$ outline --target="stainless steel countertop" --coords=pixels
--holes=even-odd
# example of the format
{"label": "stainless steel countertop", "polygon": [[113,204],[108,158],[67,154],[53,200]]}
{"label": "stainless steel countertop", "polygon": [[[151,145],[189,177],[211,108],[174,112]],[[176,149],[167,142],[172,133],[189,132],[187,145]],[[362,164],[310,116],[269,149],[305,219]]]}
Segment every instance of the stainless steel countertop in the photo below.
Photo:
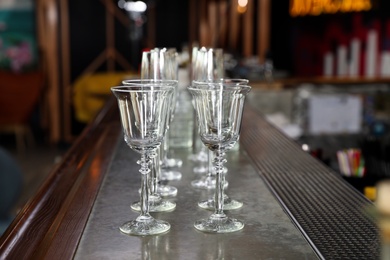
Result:
{"label": "stainless steel countertop", "polygon": [[197,202],[212,195],[214,193],[195,189],[190,186],[190,182],[198,177],[191,169],[197,165],[187,159],[191,149],[174,149],[175,156],[184,160],[184,165],[180,170],[184,177],[179,181],[172,181],[168,184],[178,187],[178,196],[172,199],[178,204],[174,211],[166,213],[151,213],[157,218],[165,220],[171,223],[171,230],[164,235],[140,237],[123,235],[118,228],[122,223],[137,217],[138,213],[130,210],[130,203],[139,200],[138,190],[140,186],[140,180],[139,165],[135,163],[140,157],[127,146],[121,137],[102,185],[75,255],[75,259],[210,259],[319,259],[300,232],[291,221],[254,168],[248,156],[241,146],[238,151],[230,151],[227,155],[228,174],[226,178],[229,183],[226,193],[231,197],[243,201],[245,205],[240,209],[225,212],[230,216],[241,219],[246,223],[242,231],[226,234],[213,234],[198,232],[193,226],[194,221],[209,216],[211,212],[198,207]]}

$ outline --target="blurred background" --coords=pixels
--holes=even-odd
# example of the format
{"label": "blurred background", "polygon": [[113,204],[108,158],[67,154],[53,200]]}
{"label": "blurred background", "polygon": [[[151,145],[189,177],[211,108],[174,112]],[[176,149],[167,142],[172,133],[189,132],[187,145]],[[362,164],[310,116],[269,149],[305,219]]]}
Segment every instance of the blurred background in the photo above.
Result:
{"label": "blurred background", "polygon": [[[0,0],[0,146],[4,152],[4,162],[0,159],[0,185],[15,187],[5,195],[4,212],[15,214],[35,192],[50,171],[104,104],[110,94],[109,89],[125,78],[137,77],[142,51],[156,47],[174,47],[185,57],[190,57],[192,46],[204,46],[224,49],[226,76],[231,77],[248,78],[256,91],[249,99],[273,123],[314,156],[334,169],[361,191],[369,197],[371,187],[379,180],[388,177],[388,141],[390,62],[390,2],[385,0],[330,1],[326,0],[154,0],[141,1],[107,0]],[[354,170],[344,166],[352,158],[359,158]],[[188,60],[183,59],[181,66],[188,69]],[[0,217],[7,222],[9,215]]]}

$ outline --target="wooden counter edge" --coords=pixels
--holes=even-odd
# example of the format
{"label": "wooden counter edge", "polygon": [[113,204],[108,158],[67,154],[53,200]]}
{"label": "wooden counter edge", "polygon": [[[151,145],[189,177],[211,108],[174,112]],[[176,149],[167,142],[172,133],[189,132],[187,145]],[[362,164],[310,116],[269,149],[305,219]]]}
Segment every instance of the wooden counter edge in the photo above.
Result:
{"label": "wooden counter edge", "polygon": [[65,155],[61,163],[51,171],[48,177],[35,195],[24,207],[0,239],[0,259],[72,259],[77,247],[100,187],[110,163],[121,129],[119,123],[115,100],[110,99],[94,120],[85,129]]}

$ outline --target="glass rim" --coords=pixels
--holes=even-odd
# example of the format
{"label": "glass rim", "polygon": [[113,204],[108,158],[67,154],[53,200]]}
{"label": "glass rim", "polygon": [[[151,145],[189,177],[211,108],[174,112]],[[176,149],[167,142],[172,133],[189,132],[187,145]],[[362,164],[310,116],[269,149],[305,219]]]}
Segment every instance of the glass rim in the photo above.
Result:
{"label": "glass rim", "polygon": [[143,85],[137,84],[139,85],[122,85],[114,86],[110,88],[112,92],[120,92],[124,93],[135,92],[155,92],[172,91],[170,90],[174,91],[175,87],[172,85],[157,85],[157,86],[149,84],[146,85],[142,84]]}
{"label": "glass rim", "polygon": [[206,90],[215,91],[221,88],[221,85],[224,90],[250,90],[252,87],[248,85],[249,81],[243,79],[242,83],[235,83],[219,81],[193,81],[191,85],[187,88],[189,89],[198,90]]}
{"label": "glass rim", "polygon": [[204,85],[192,86],[192,85],[188,87],[189,90],[200,91],[217,91],[222,89],[216,86],[220,85],[218,86],[222,85],[223,86],[222,90],[225,91],[235,91],[239,90],[243,92],[245,91],[249,92],[252,88],[251,86],[247,85],[227,85],[216,83],[211,84],[216,87],[214,88],[210,88],[210,84],[205,83]]}
{"label": "glass rim", "polygon": [[145,85],[145,84],[149,85],[160,84],[169,85],[173,85],[178,84],[178,80],[168,79],[130,79],[126,80],[122,80],[122,85],[124,86],[129,85],[127,86],[141,85]]}
{"label": "glass rim", "polygon": [[212,84],[219,83],[224,84],[239,85],[237,86],[243,85],[247,85],[249,84],[249,80],[244,78],[221,78],[217,79],[204,81],[202,80],[194,80],[193,79],[192,84],[199,85],[203,85],[211,83]]}

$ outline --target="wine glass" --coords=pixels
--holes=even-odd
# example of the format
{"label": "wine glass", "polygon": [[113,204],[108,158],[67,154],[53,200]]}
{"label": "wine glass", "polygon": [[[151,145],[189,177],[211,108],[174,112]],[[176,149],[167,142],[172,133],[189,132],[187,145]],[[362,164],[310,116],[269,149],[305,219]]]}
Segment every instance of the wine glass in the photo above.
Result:
{"label": "wine glass", "polygon": [[[211,169],[207,175],[207,176],[203,177],[204,182],[208,184],[202,186],[202,182],[198,182],[199,188],[204,189],[215,189],[216,178],[215,175],[215,170]],[[231,210],[241,208],[243,205],[243,203],[234,199],[231,199],[225,192],[223,193],[224,199],[224,210]],[[219,82],[230,86],[247,85],[250,81],[246,79],[221,79],[213,82]],[[215,195],[208,199],[198,202],[198,206],[205,209],[212,210],[215,208]],[[227,173],[227,169],[225,166],[223,169],[223,174]],[[224,188],[227,188],[228,182],[225,180]],[[195,82],[194,82],[195,85],[199,83]],[[214,153],[211,150],[210,153]],[[195,183],[193,185],[195,188]],[[212,155],[211,156],[212,159]]]}
{"label": "wine glass", "polygon": [[[201,82],[217,80],[223,78],[224,74],[223,61],[223,50],[219,49],[207,48],[203,47],[199,49],[195,48],[193,49],[192,66],[192,81],[201,81]],[[211,176],[213,171],[209,171],[212,167],[211,157],[206,146],[202,145],[200,150],[198,154],[192,156],[189,158],[193,160],[195,159],[199,161],[201,164],[193,169],[194,173],[206,174],[206,176],[203,176],[199,179],[195,180],[191,183],[192,187],[204,189],[213,189],[215,186]]]}
{"label": "wine glass", "polygon": [[198,120],[200,137],[203,143],[211,150],[215,153],[214,165],[216,172],[216,183],[215,204],[214,213],[208,218],[199,220],[194,223],[194,227],[200,231],[216,233],[226,233],[241,230],[244,226],[243,221],[228,217],[224,212],[224,202],[223,189],[225,178],[223,171],[224,164],[226,160],[224,157],[226,151],[232,148],[239,139],[244,103],[246,94],[250,91],[251,87],[246,85],[238,85],[226,84],[222,82],[194,82],[189,88],[189,90],[193,96]]}
{"label": "wine glass", "polygon": [[[175,49],[169,49],[163,48],[164,49],[155,48],[150,51],[146,51],[142,53],[141,72],[141,79],[158,80],[164,79],[172,80],[176,80],[177,76],[177,66],[176,53]],[[164,151],[168,152],[165,144],[168,136],[167,132],[169,127],[168,126],[164,135],[164,140],[157,152],[159,156],[154,159],[151,172],[153,176],[151,179],[154,183],[151,190],[156,195],[150,198],[153,198],[158,195],[166,197],[171,196],[177,196],[177,188],[173,186],[165,184],[158,184],[162,174],[168,174],[169,176],[164,176],[164,179],[168,180],[170,176],[173,179],[181,179],[181,173],[177,171],[171,171],[167,172],[166,170],[162,171],[162,159],[166,156]],[[176,93],[177,87],[176,86],[171,102],[171,106],[167,115],[169,123],[171,122],[175,107],[177,91]],[[159,212],[160,208],[158,204],[154,204],[151,201],[151,212]],[[131,85],[134,80],[126,80],[122,82],[125,85]],[[139,203],[135,203],[131,206],[135,210],[139,210]]]}
{"label": "wine glass", "polygon": [[[192,161],[196,162],[200,162],[202,164],[199,166],[194,168],[194,173],[206,173],[208,169],[208,165],[204,164],[209,161],[208,160],[208,155],[207,151],[208,149],[203,144],[200,146],[200,150],[196,153],[198,144],[197,139],[194,139],[194,145],[193,145],[195,153],[190,155],[188,158]],[[200,49],[199,48],[199,47],[195,45],[192,49],[191,62],[191,81],[195,80],[195,75],[197,76],[199,75],[198,70],[200,70],[200,65],[204,66],[200,62],[200,57],[197,56],[198,52],[203,52],[200,54],[204,59],[204,53],[206,50],[205,46]],[[195,129],[197,127],[194,127],[194,131]]]}
{"label": "wine glass", "polygon": [[[162,169],[161,174],[164,179],[169,180],[176,180],[181,179],[181,173],[177,171],[170,170],[170,168],[181,167],[183,163],[181,159],[175,158],[169,158],[168,155],[170,147],[169,140],[169,134],[167,133],[164,139],[164,142],[161,147],[161,167]],[[164,48],[160,50],[157,48],[153,49],[160,52],[160,70],[166,70],[166,67],[169,67],[168,71],[168,75],[165,76],[166,79],[171,79],[178,80],[178,65],[177,58],[178,54],[175,48]],[[174,99],[171,110],[170,119],[172,123],[176,106],[178,92],[176,88]],[[143,78],[152,78],[156,79],[156,77],[147,77],[143,76]],[[141,75],[145,69],[146,68],[142,68]]]}
{"label": "wine glass", "polygon": [[[159,146],[156,151],[156,155],[152,159],[152,163],[151,168],[149,174],[149,196],[148,200],[149,208],[149,212],[162,212],[169,211],[173,210],[176,206],[175,202],[169,200],[163,199],[161,195],[158,191],[159,184],[160,164],[160,152],[161,150]],[[154,88],[159,88],[159,85],[156,84],[160,82],[169,83],[175,89],[177,86],[177,80],[165,80],[143,79],[134,79],[132,80],[123,80],[123,85],[130,87],[136,87],[142,85],[153,85]],[[167,97],[168,108],[165,120],[168,122],[167,125],[170,123],[168,117],[171,107],[171,103],[173,99],[174,93]],[[131,208],[136,211],[140,211],[142,201],[138,201],[131,204]],[[166,129],[164,129],[163,134],[163,139],[166,133]],[[172,189],[177,190],[174,186]]]}
{"label": "wine glass", "polygon": [[134,220],[129,221],[120,226],[120,231],[129,235],[152,235],[167,232],[170,228],[170,224],[166,221],[154,219],[149,213],[149,192],[148,175],[150,171],[149,166],[152,158],[156,157],[156,152],[163,139],[164,133],[168,123],[166,115],[170,106],[169,102],[174,91],[176,81],[157,81],[155,82],[141,83],[136,86],[119,86],[110,88],[112,92],[117,99],[124,136],[125,141],[131,149],[137,152],[141,155],[140,164],[140,172],[142,177],[140,198],[141,204],[140,215]]}
{"label": "wine glass", "polygon": [[[155,47],[153,50],[144,52],[142,53],[141,70],[141,79],[167,79],[178,80],[178,72],[177,53],[175,48],[164,48],[160,49]],[[175,158],[168,158],[169,147],[169,135],[168,131],[165,135],[164,140],[160,148],[160,162],[159,179],[170,180],[180,180],[182,176],[180,171],[170,169],[174,167],[182,167],[182,160]],[[158,191],[165,196],[174,196],[177,192],[177,188],[170,186],[162,186],[158,186]],[[168,115],[170,122],[172,122],[174,115],[177,99],[177,87],[172,101],[172,106]]]}

